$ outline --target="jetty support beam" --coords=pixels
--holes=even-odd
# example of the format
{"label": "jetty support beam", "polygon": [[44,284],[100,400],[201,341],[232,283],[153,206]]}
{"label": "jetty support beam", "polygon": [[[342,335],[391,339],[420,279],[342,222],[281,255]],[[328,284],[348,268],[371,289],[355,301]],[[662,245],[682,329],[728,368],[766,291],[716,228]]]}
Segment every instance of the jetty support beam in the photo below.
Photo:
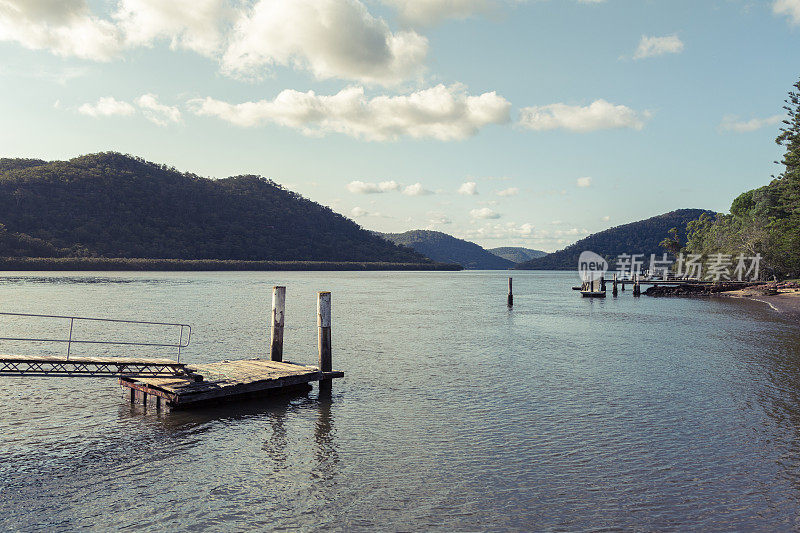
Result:
{"label": "jetty support beam", "polygon": [[[319,367],[320,371],[324,373],[332,371],[332,355],[331,332],[331,292],[318,292],[318,337]],[[321,394],[330,394],[332,386],[332,379],[321,379],[319,385]]]}
{"label": "jetty support beam", "polygon": [[273,286],[272,302],[271,325],[271,339],[270,348],[271,360],[279,362],[283,360],[283,342],[284,334],[285,312],[286,286]]}

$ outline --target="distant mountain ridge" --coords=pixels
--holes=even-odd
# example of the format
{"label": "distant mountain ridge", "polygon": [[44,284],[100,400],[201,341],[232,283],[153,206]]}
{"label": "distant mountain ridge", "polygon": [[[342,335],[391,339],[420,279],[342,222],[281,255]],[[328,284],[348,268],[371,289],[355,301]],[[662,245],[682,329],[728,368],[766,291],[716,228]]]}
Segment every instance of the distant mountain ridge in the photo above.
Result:
{"label": "distant mountain ridge", "polygon": [[547,255],[547,252],[523,247],[499,247],[486,250],[498,256],[516,263],[520,263]]}
{"label": "distant mountain ridge", "polygon": [[259,176],[247,175],[213,180],[119,153],[109,152],[82,156],[66,161],[47,162],[36,159],[0,159],[0,257],[102,257],[203,260],[381,262],[430,265],[432,261],[409,249],[400,247],[365,230],[349,219]]}
{"label": "distant mountain ridge", "polygon": [[480,269],[484,270],[505,269],[513,267],[515,263],[491,253],[474,243],[457,238],[442,232],[427,230],[414,230],[401,233],[383,233],[379,235],[396,244],[411,248],[434,261],[448,263],[456,263],[468,269]]}
{"label": "distant mountain ridge", "polygon": [[653,253],[659,256],[666,251],[658,245],[668,234],[672,227],[678,228],[681,242],[686,241],[686,227],[689,221],[695,220],[704,213],[715,214],[711,211],[700,209],[681,209],[643,220],[614,227],[589,236],[559,251],[517,265],[516,269],[545,270],[570,270],[577,269],[579,255],[584,251],[589,250],[606,258],[612,266],[619,254],[644,254],[647,261]]}

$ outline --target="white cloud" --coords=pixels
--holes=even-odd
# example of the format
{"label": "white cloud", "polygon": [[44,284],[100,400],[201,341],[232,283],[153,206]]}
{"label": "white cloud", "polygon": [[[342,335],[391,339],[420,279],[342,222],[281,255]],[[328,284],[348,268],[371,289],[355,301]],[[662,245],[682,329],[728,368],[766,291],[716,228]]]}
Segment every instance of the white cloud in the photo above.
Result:
{"label": "white cloud", "polygon": [[307,135],[323,135],[334,131],[354,137],[378,141],[393,140],[403,136],[444,140],[463,139],[477,133],[480,128],[488,124],[508,122],[510,103],[493,92],[470,97],[462,85],[448,86],[440,85],[401,96],[381,96],[366,98],[363,87],[349,87],[331,96],[317,95],[314,91],[302,92],[284,89],[275,99],[232,104],[210,98],[190,100],[189,106],[197,115],[214,116],[240,126],[250,127],[269,122],[297,129]]}
{"label": "white cloud", "polygon": [[583,188],[590,187],[592,184],[592,177],[581,177],[576,180],[576,185],[579,187]]}
{"label": "white cloud", "polygon": [[498,241],[526,243],[530,244],[537,243],[537,248],[549,248],[556,244],[563,245],[571,241],[573,242],[589,233],[585,228],[574,227],[565,229],[540,229],[529,223],[519,224],[512,222],[486,222],[481,226],[471,228],[465,231],[463,237],[471,240],[482,241]]}
{"label": "white cloud", "polygon": [[354,180],[347,185],[347,189],[352,193],[361,194],[373,194],[399,190],[400,186],[396,181],[386,181],[375,184],[356,180]]}
{"label": "white cloud", "polygon": [[135,102],[142,110],[145,117],[152,122],[160,126],[166,126],[171,123],[175,123],[180,122],[181,118],[180,110],[176,107],[164,105],[159,103],[155,94],[144,94],[136,99]]}
{"label": "white cloud", "polygon": [[402,192],[404,195],[413,196],[419,196],[430,195],[434,193],[424,188],[420,182],[413,184],[405,187]]}
{"label": "white cloud", "polygon": [[119,31],[113,23],[98,18],[92,15],[86,0],[1,0],[0,5],[0,41],[14,41],[27,48],[36,50],[47,49],[56,55],[64,57],[71,56],[100,61],[108,61],[117,55],[121,47]]}
{"label": "white cloud", "polygon": [[783,115],[775,115],[765,118],[754,118],[746,121],[740,120],[736,115],[726,115],[723,119],[720,125],[720,130],[740,133],[751,132],[769,126],[780,124],[783,119]]}
{"label": "white cloud", "polygon": [[662,37],[646,36],[642,36],[641,40],[633,57],[635,59],[641,59],[669,54],[676,54],[684,51],[684,44],[676,34]]}
{"label": "white cloud", "polygon": [[118,56],[123,49],[152,45],[159,41],[167,41],[172,49],[185,49],[218,59],[223,72],[238,77],[258,77],[276,65],[311,71],[319,79],[337,78],[389,85],[420,77],[428,51],[428,40],[414,31],[391,31],[386,21],[371,15],[362,0],[260,0],[254,1],[224,0],[118,0],[115,11],[106,19],[93,15],[87,0],[1,0],[0,5],[0,41],[15,41],[28,48],[49,50],[56,55],[106,61]]}
{"label": "white cloud", "polygon": [[117,10],[114,17],[125,36],[125,41],[128,46],[148,46],[158,39],[168,40],[172,49],[188,49],[206,56],[213,56],[219,51],[224,39],[221,24],[231,20],[235,12],[227,4],[226,0],[120,0]]}
{"label": "white cloud", "polygon": [[458,190],[458,194],[465,195],[478,195],[477,187],[477,183],[473,181],[470,182],[466,182],[461,185]]}
{"label": "white cloud", "polygon": [[789,17],[791,23],[795,25],[800,24],[800,0],[774,0],[772,7],[774,14],[783,15]]}
{"label": "white cloud", "polygon": [[114,97],[109,96],[107,97],[102,97],[95,103],[85,103],[78,108],[78,112],[82,114],[94,117],[123,116],[130,116],[135,114],[136,110],[130,103],[116,100]]}
{"label": "white cloud", "polygon": [[452,220],[443,213],[435,212],[428,213],[430,218],[429,220],[429,224],[434,225],[447,225],[452,223]]}
{"label": "white cloud", "polygon": [[497,191],[496,194],[499,196],[503,197],[514,196],[518,194],[519,192],[519,188],[515,187],[510,187],[505,189]]}
{"label": "white cloud", "polygon": [[535,107],[528,107],[521,109],[519,122],[520,126],[537,131],[543,131],[559,129],[582,133],[605,129],[628,128],[640,130],[644,127],[645,120],[650,117],[650,113],[646,111],[641,113],[623,105],[616,105],[600,99],[587,106],[572,106],[561,103]]}
{"label": "white cloud", "polygon": [[611,217],[608,215],[607,215],[601,218],[602,221],[606,222],[610,221]]}
{"label": "white cloud", "polygon": [[360,207],[354,207],[351,211],[351,216],[355,218],[356,218],[368,215],[368,211]]}
{"label": "white cloud", "polygon": [[521,238],[525,239],[535,237],[537,233],[534,225],[529,223],[517,224],[512,221],[507,223],[486,223],[481,227],[470,229],[465,232],[467,238],[474,239],[489,239],[493,240],[498,239]]}
{"label": "white cloud", "polygon": [[470,216],[475,219],[495,219],[500,218],[501,215],[497,213],[488,207],[483,207],[485,208],[474,209],[470,211]]}
{"label": "white cloud", "polygon": [[292,66],[309,70],[319,79],[338,78],[357,80],[365,83],[394,84],[415,76],[419,73],[428,50],[428,40],[413,31],[391,32],[384,19],[374,18],[360,0],[260,0],[236,22],[230,42],[222,61],[224,71],[236,75],[253,76],[274,65]]}

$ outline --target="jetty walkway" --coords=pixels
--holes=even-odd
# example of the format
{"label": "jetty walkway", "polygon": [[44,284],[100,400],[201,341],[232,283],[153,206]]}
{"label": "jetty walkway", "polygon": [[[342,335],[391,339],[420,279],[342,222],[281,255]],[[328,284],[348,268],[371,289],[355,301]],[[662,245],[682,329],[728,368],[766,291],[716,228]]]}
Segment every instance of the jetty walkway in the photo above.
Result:
{"label": "jetty walkway", "polygon": [[[7,316],[22,318],[66,320],[69,324],[69,338],[0,337],[0,341],[44,343],[66,343],[67,349],[65,355],[0,355],[0,376],[97,377],[116,377],[123,388],[129,389],[129,401],[180,409],[215,403],[269,395],[310,391],[312,382],[319,382],[319,392],[326,394],[331,390],[332,379],[344,377],[344,372],[332,371],[331,325],[331,292],[318,292],[317,318],[319,366],[303,365],[283,360],[283,338],[286,288],[275,286],[273,290],[269,359],[258,358],[192,365],[181,362],[181,350],[189,345],[192,328],[186,324],[66,316],[13,313],[0,313]],[[172,327],[179,328],[179,340],[175,343],[157,343],[76,338],[74,324],[81,321],[89,321],[96,324],[110,323]],[[71,355],[72,344],[120,345],[125,346],[174,348],[178,350],[177,359],[113,356],[91,357]]]}

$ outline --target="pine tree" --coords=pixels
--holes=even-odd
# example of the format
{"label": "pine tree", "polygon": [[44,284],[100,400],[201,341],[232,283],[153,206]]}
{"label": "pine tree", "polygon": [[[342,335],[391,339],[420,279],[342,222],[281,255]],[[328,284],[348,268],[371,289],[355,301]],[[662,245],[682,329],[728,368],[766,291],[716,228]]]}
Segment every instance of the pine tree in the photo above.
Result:
{"label": "pine tree", "polygon": [[776,139],[776,143],[785,147],[786,151],[781,162],[785,167],[785,171],[779,176],[782,178],[790,177],[797,178],[800,171],[800,80],[793,86],[795,90],[790,91],[783,107],[788,113],[788,117],[782,121],[784,125]]}

